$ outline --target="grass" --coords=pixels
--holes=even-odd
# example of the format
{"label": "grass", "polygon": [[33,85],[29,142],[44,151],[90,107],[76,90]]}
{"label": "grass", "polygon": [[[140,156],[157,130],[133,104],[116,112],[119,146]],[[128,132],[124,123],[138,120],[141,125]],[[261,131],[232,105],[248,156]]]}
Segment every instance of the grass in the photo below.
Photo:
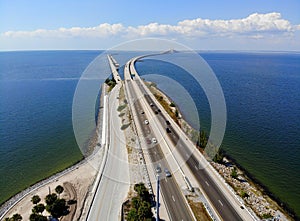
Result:
{"label": "grass", "polygon": [[171,117],[177,124],[179,123],[176,115],[170,107],[170,104],[165,100],[164,100],[162,96],[156,93],[154,93],[154,95],[155,97],[162,106]]}
{"label": "grass", "polygon": [[210,221],[212,220],[208,213],[207,212],[203,204],[204,203],[198,202],[194,202],[188,199],[188,202],[195,216],[197,221],[210,220]]}

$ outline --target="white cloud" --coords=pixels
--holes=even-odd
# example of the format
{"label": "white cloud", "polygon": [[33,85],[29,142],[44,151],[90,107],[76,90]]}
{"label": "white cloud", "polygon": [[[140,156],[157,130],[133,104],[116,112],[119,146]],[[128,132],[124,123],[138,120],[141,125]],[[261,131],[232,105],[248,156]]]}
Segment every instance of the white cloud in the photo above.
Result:
{"label": "white cloud", "polygon": [[119,34],[123,32],[125,28],[124,28],[122,24],[113,24],[103,23],[98,26],[94,27],[88,27],[84,28],[80,27],[64,28],[60,28],[55,30],[37,29],[39,30],[29,31],[9,31],[2,34],[2,36],[9,37],[16,37],[14,38],[23,37],[108,37],[110,36]]}
{"label": "white cloud", "polygon": [[235,43],[239,42],[249,48],[249,40],[253,46],[255,40],[261,44],[256,48],[260,48],[267,44],[270,49],[280,45],[293,49],[300,48],[300,44],[296,40],[300,33],[300,24],[293,24],[288,20],[282,18],[281,14],[276,12],[271,13],[262,14],[254,13],[245,18],[225,20],[214,20],[199,18],[181,21],[174,25],[154,23],[136,26],[125,26],[119,23],[115,24],[104,23],[94,27],[85,27],[59,28],[54,30],[40,29],[32,31],[8,31],[0,34],[0,41],[2,45],[0,48],[20,48],[20,46],[14,46],[25,41],[34,44],[34,47],[47,47],[47,45],[51,45],[50,47],[72,47],[71,45],[88,45],[92,48],[99,44],[107,45],[112,42],[117,43],[124,40],[135,39],[141,37],[161,37],[171,39],[176,39],[187,43],[192,42],[196,45],[200,42],[210,42],[210,47],[214,46],[216,42],[222,42],[226,46],[230,42]]}
{"label": "white cloud", "polygon": [[34,31],[9,31],[1,34],[2,36],[9,37],[105,37],[115,36],[117,35],[133,37],[143,37],[175,35],[199,37],[206,36],[221,36],[244,35],[253,35],[254,38],[261,37],[265,34],[271,33],[274,34],[289,33],[299,29],[300,25],[292,25],[288,20],[282,19],[280,13],[273,12],[273,13],[262,14],[254,13],[245,18],[228,20],[212,20],[199,18],[191,20],[186,20],[178,22],[177,25],[170,25],[166,24],[152,23],[135,27],[130,26],[125,27],[121,24],[112,24],[104,23],[94,27],[83,27],[61,28],[54,30],[39,29]]}

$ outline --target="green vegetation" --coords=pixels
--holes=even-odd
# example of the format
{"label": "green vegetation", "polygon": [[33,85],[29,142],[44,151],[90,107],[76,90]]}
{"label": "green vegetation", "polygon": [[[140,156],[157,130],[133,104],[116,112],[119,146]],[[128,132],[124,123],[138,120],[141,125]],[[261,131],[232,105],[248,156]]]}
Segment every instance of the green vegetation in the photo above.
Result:
{"label": "green vegetation", "polygon": [[269,214],[263,214],[262,217],[264,219],[269,219],[274,217],[272,215],[268,213]]}
{"label": "green vegetation", "polygon": [[240,196],[243,198],[248,198],[249,196],[250,195],[246,192],[242,190],[240,193]]}
{"label": "green vegetation", "polygon": [[237,169],[234,167],[231,173],[231,177],[235,179],[238,177]]}
{"label": "green vegetation", "polygon": [[[40,203],[41,199],[38,195],[34,195],[31,200],[31,202],[35,205],[32,210],[32,213],[29,218],[30,221],[48,221],[47,217],[42,215],[45,210],[50,213],[52,217],[57,218],[59,218],[69,213],[68,208],[69,210],[69,206],[67,204],[65,199],[61,199],[56,195],[58,194],[60,195],[64,190],[63,186],[58,185],[55,189],[56,193],[49,194],[45,197],[46,207],[44,204]],[[9,219],[5,221],[14,221]]]}
{"label": "green vegetation", "polygon": [[64,188],[60,185],[58,185],[55,189],[56,193],[60,196],[60,195],[64,190]]}
{"label": "green vegetation", "polygon": [[29,220],[32,221],[47,221],[48,220],[47,217],[42,215],[33,213],[33,214],[30,215]]}
{"label": "green vegetation", "polygon": [[31,200],[32,203],[34,204],[38,204],[41,200],[39,196],[38,195],[34,195]]}
{"label": "green vegetation", "polygon": [[9,217],[5,218],[5,221],[21,221],[22,220],[22,216],[21,215],[16,213],[17,214],[14,214],[10,219]]}
{"label": "green vegetation", "polygon": [[213,159],[213,161],[219,163],[223,163],[224,153],[225,152],[221,149],[220,148]]}
{"label": "green vegetation", "polygon": [[139,184],[135,184],[134,189],[136,192],[138,196],[132,198],[130,204],[130,209],[128,213],[127,212],[126,220],[129,221],[151,221],[153,216],[153,214],[151,210],[151,197],[148,190],[147,189],[143,183],[137,183]]}
{"label": "green vegetation", "polygon": [[37,204],[37,205],[33,207],[32,211],[34,214],[38,214],[38,213],[42,214],[44,212],[45,208],[44,204]]}
{"label": "green vegetation", "polygon": [[[159,102],[166,111],[174,121],[178,124],[178,120],[176,115],[170,107],[170,104],[166,101],[163,99],[163,97],[156,93],[154,93],[154,95]],[[178,111],[176,108],[177,112],[177,116],[178,115]]]}
{"label": "green vegetation", "polygon": [[112,77],[111,79],[107,78],[105,81],[105,82],[109,87],[108,91],[110,91],[115,87],[116,83],[115,79]]}

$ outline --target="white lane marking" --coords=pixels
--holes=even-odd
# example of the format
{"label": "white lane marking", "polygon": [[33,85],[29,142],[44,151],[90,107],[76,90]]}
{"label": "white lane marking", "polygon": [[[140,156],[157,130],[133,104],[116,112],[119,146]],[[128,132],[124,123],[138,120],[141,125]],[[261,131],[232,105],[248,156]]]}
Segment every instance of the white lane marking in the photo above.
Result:
{"label": "white lane marking", "polygon": [[175,203],[175,198],[173,194],[172,197],[172,198]]}
{"label": "white lane marking", "polygon": [[222,202],[219,200],[218,200],[221,205],[222,206],[223,206]]}
{"label": "white lane marking", "polygon": [[205,182],[207,185],[208,187],[209,185],[209,184],[206,180]]}

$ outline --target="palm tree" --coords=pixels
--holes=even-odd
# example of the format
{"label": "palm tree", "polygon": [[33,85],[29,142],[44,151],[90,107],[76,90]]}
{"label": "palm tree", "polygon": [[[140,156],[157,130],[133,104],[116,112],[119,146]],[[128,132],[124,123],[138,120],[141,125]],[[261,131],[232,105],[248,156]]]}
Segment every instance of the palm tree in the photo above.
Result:
{"label": "palm tree", "polygon": [[64,190],[64,188],[60,185],[58,185],[55,189],[56,193],[60,196],[60,195]]}
{"label": "palm tree", "polygon": [[34,204],[38,204],[41,200],[41,199],[38,195],[34,195],[31,200],[32,203]]}

